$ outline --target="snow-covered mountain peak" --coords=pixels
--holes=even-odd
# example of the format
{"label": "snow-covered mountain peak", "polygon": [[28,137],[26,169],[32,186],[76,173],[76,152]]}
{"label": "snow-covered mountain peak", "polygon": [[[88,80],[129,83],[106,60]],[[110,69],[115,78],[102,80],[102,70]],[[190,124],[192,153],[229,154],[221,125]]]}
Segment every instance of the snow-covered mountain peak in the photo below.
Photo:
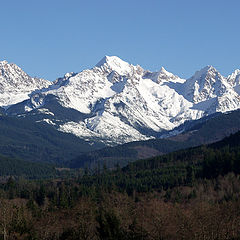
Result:
{"label": "snow-covered mountain peak", "polygon": [[171,74],[163,67],[161,67],[160,71],[159,72],[164,74],[168,74],[166,75]]}
{"label": "snow-covered mountain peak", "polygon": [[110,66],[118,65],[120,68],[121,64],[129,64],[118,57],[116,56],[107,56],[107,55],[103,57],[96,65],[98,67],[100,67],[104,65],[104,64],[108,64]]}
{"label": "snow-covered mountain peak", "polygon": [[1,76],[6,80],[14,82],[18,82],[19,81],[19,77],[24,77],[26,80],[30,78],[22,69],[15,64],[13,63],[8,63],[7,61],[3,61],[1,62],[0,63],[0,76]]}
{"label": "snow-covered mountain peak", "polygon": [[159,72],[159,75],[168,77],[169,78],[173,78],[177,77],[173,74],[169,72],[163,67],[162,66]]}
{"label": "snow-covered mountain peak", "polygon": [[204,101],[221,96],[230,89],[230,85],[229,85],[224,77],[212,66],[206,66],[200,70],[195,73],[191,78],[187,79],[184,85],[185,98],[189,100],[189,101],[193,101],[195,104]]}
{"label": "snow-covered mountain peak", "polygon": [[240,84],[240,69],[236,69],[233,73],[228,76],[227,79],[228,83],[232,86],[235,86]]}
{"label": "snow-covered mountain peak", "polygon": [[209,71],[216,71],[216,67],[215,69],[212,65],[208,65],[203,68],[202,69],[202,70]]}
{"label": "snow-covered mountain peak", "polygon": [[163,67],[161,67],[160,71],[156,72],[145,71],[143,75],[143,78],[146,79],[150,79],[155,82],[159,84],[170,83],[182,83],[186,80],[180,78],[177,76],[169,72]]}
{"label": "snow-covered mountain peak", "polygon": [[0,64],[0,106],[7,108],[10,105],[15,104],[24,100],[28,98],[28,96],[32,91],[46,87],[48,87],[51,83],[52,82],[46,80],[37,78],[33,78],[31,77],[27,74],[19,67],[15,64],[13,63],[9,63],[6,61],[1,61]]}
{"label": "snow-covered mountain peak", "polygon": [[195,74],[189,79],[186,81],[194,82],[198,82],[200,84],[205,84],[207,82],[212,85],[213,84],[217,81],[224,81],[225,78],[212,66],[208,65],[200,70],[195,72]]}
{"label": "snow-covered mountain peak", "polygon": [[158,82],[162,82],[166,81],[171,82],[177,82],[182,83],[186,80],[180,78],[172,73],[167,71],[164,67],[161,67],[160,71],[158,73]]}
{"label": "snow-covered mountain peak", "polygon": [[0,66],[7,64],[9,63],[5,60],[2,61],[0,61]]}
{"label": "snow-covered mountain peak", "polygon": [[102,58],[102,60],[97,63],[96,66],[97,67],[109,73],[113,71],[114,71],[120,75],[129,75],[132,71],[132,66],[128,63],[119,58],[120,57],[114,56],[106,56]]}
{"label": "snow-covered mountain peak", "polygon": [[67,84],[68,83],[70,78],[76,75],[76,73],[72,72],[68,72],[70,73],[66,73],[63,77],[56,79],[50,87],[50,89],[55,89]]}
{"label": "snow-covered mountain peak", "polygon": [[204,78],[205,78],[206,75],[211,74],[218,73],[218,72],[213,66],[209,65],[207,66],[206,66],[200,70],[195,72],[195,73],[191,78],[197,79]]}
{"label": "snow-covered mountain peak", "polygon": [[238,75],[239,73],[240,75],[240,69],[236,69],[234,72],[234,74]]}
{"label": "snow-covered mountain peak", "polygon": [[68,72],[70,73],[66,73],[64,76],[65,79],[66,77],[66,79],[71,77],[76,74],[73,72]]}

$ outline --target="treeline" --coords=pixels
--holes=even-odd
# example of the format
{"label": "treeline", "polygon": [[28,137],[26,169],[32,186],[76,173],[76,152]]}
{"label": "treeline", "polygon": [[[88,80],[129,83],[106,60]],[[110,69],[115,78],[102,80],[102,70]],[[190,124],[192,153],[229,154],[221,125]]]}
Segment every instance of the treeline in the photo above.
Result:
{"label": "treeline", "polygon": [[23,179],[16,181],[10,177],[6,184],[1,184],[0,213],[0,239],[86,239],[118,240],[133,239],[137,240],[144,239],[148,240],[159,239],[240,239],[240,203],[239,199],[240,189],[240,175],[230,174],[213,179],[199,179],[194,181],[192,186],[182,185],[160,191],[142,192],[135,191],[131,193],[117,191],[114,187],[107,189],[99,182],[91,186],[80,184],[79,180],[59,181],[30,182]]}
{"label": "treeline", "polygon": [[70,159],[74,158],[80,154],[95,149],[103,147],[102,144],[94,144],[91,146],[83,140],[71,134],[58,131],[55,127],[45,123],[35,122],[42,118],[37,113],[31,117],[20,117],[0,116],[0,153],[5,156],[12,158],[16,158],[36,162],[42,162],[56,164],[62,164]]}
{"label": "treeline", "polygon": [[5,239],[94,239],[115,240],[122,239],[146,240],[161,239],[240,239],[240,170],[239,166],[240,156],[240,148],[239,144],[240,134],[238,133],[215,144],[183,150],[166,155],[131,163],[123,169],[116,165],[114,170],[110,170],[105,167],[92,170],[79,170],[78,176],[65,179],[57,178],[53,180],[38,180],[31,181],[20,178],[9,177],[6,182],[0,183],[0,238]]}
{"label": "treeline", "polygon": [[33,162],[21,160],[19,159],[11,158],[0,155],[0,178],[4,179],[8,176],[21,176],[25,178],[32,179],[57,178],[55,177],[59,176],[59,172],[56,170],[55,166],[38,162]]}
{"label": "treeline", "polygon": [[82,168],[86,166],[93,169],[99,164],[105,163],[107,167],[112,168],[118,163],[121,167],[126,166],[129,162],[133,162],[139,159],[148,158],[154,156],[192,147],[198,146],[204,144],[215,142],[220,140],[227,136],[240,130],[240,111],[238,110],[228,113],[217,113],[197,120],[186,122],[173,130],[175,131],[184,133],[165,139],[160,138],[144,141],[139,141],[127,143],[119,146],[105,148],[98,150],[85,153],[80,155],[65,164],[72,168]]}

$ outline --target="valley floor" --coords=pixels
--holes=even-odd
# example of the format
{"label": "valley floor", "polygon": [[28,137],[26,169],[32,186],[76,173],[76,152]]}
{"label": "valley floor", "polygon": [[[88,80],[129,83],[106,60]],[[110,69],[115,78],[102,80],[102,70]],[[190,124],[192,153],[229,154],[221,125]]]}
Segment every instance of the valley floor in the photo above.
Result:
{"label": "valley floor", "polygon": [[89,240],[100,239],[104,240],[139,239],[153,240],[162,239],[170,240],[185,239],[240,239],[240,202],[239,198],[240,188],[240,176],[230,173],[225,176],[212,180],[204,180],[196,181],[192,186],[177,186],[173,188],[164,190],[138,193],[134,191],[130,194],[114,190],[114,186],[108,190],[98,184],[92,189],[85,187],[76,180],[70,182],[46,181],[43,185],[35,182],[28,182],[16,183],[11,179],[1,186],[0,231],[0,239],[30,239],[53,240],[82,239]]}

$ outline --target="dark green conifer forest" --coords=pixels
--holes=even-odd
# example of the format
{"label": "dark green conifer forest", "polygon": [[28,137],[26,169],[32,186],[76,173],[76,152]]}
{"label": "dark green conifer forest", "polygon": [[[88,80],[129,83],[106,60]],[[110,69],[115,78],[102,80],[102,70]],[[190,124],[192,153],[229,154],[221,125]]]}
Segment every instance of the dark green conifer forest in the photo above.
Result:
{"label": "dark green conifer forest", "polygon": [[[240,239],[240,143],[240,131],[216,143],[178,151],[169,154],[130,163],[125,167],[121,169],[117,163],[114,169],[109,169],[105,166],[92,169],[57,169],[50,165],[44,168],[40,165],[36,166],[30,164],[25,166],[23,162],[12,161],[3,157],[1,159],[3,166],[0,188],[0,239],[123,239],[236,239]],[[20,170],[19,164],[26,170],[12,171],[16,168]],[[5,173],[4,168],[12,170],[10,174]]]}

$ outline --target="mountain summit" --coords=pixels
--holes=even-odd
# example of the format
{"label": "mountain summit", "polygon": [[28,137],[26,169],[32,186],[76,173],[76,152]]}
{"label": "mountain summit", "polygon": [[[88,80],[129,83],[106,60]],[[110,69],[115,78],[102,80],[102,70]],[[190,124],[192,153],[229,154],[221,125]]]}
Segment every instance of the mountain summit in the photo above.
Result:
{"label": "mountain summit", "polygon": [[3,107],[7,108],[11,105],[15,104],[29,98],[28,94],[37,89],[42,89],[40,88],[48,87],[51,83],[51,82],[43,79],[35,78],[30,77],[29,75],[24,72],[21,68],[16,65],[12,63],[8,63],[7,61],[0,61],[0,106]]}
{"label": "mountain summit", "polygon": [[[139,66],[135,66],[126,62],[115,56],[105,56],[94,68],[77,73],[68,73],[50,85],[48,81],[30,77],[15,65],[10,65],[5,62],[1,62],[0,69],[4,69],[1,76],[2,88],[2,96],[0,93],[0,101],[2,98],[2,105],[9,106],[5,114],[30,117],[36,121],[43,121],[54,126],[61,131],[72,133],[88,141],[96,140],[110,145],[159,137],[169,131],[189,120],[194,120],[218,112],[225,112],[240,108],[239,83],[239,70],[235,72],[227,78],[223,76],[212,66],[205,67],[186,80],[182,79],[162,68],[157,72],[148,71]],[[12,96],[13,84],[17,90]],[[13,95],[19,96],[16,101]]]}
{"label": "mountain summit", "polygon": [[130,73],[131,73],[132,69],[130,64],[120,59],[119,57],[115,56],[105,56],[101,61],[96,64],[96,67],[100,68],[107,72],[111,72],[113,71],[119,74],[120,75],[126,75]]}

